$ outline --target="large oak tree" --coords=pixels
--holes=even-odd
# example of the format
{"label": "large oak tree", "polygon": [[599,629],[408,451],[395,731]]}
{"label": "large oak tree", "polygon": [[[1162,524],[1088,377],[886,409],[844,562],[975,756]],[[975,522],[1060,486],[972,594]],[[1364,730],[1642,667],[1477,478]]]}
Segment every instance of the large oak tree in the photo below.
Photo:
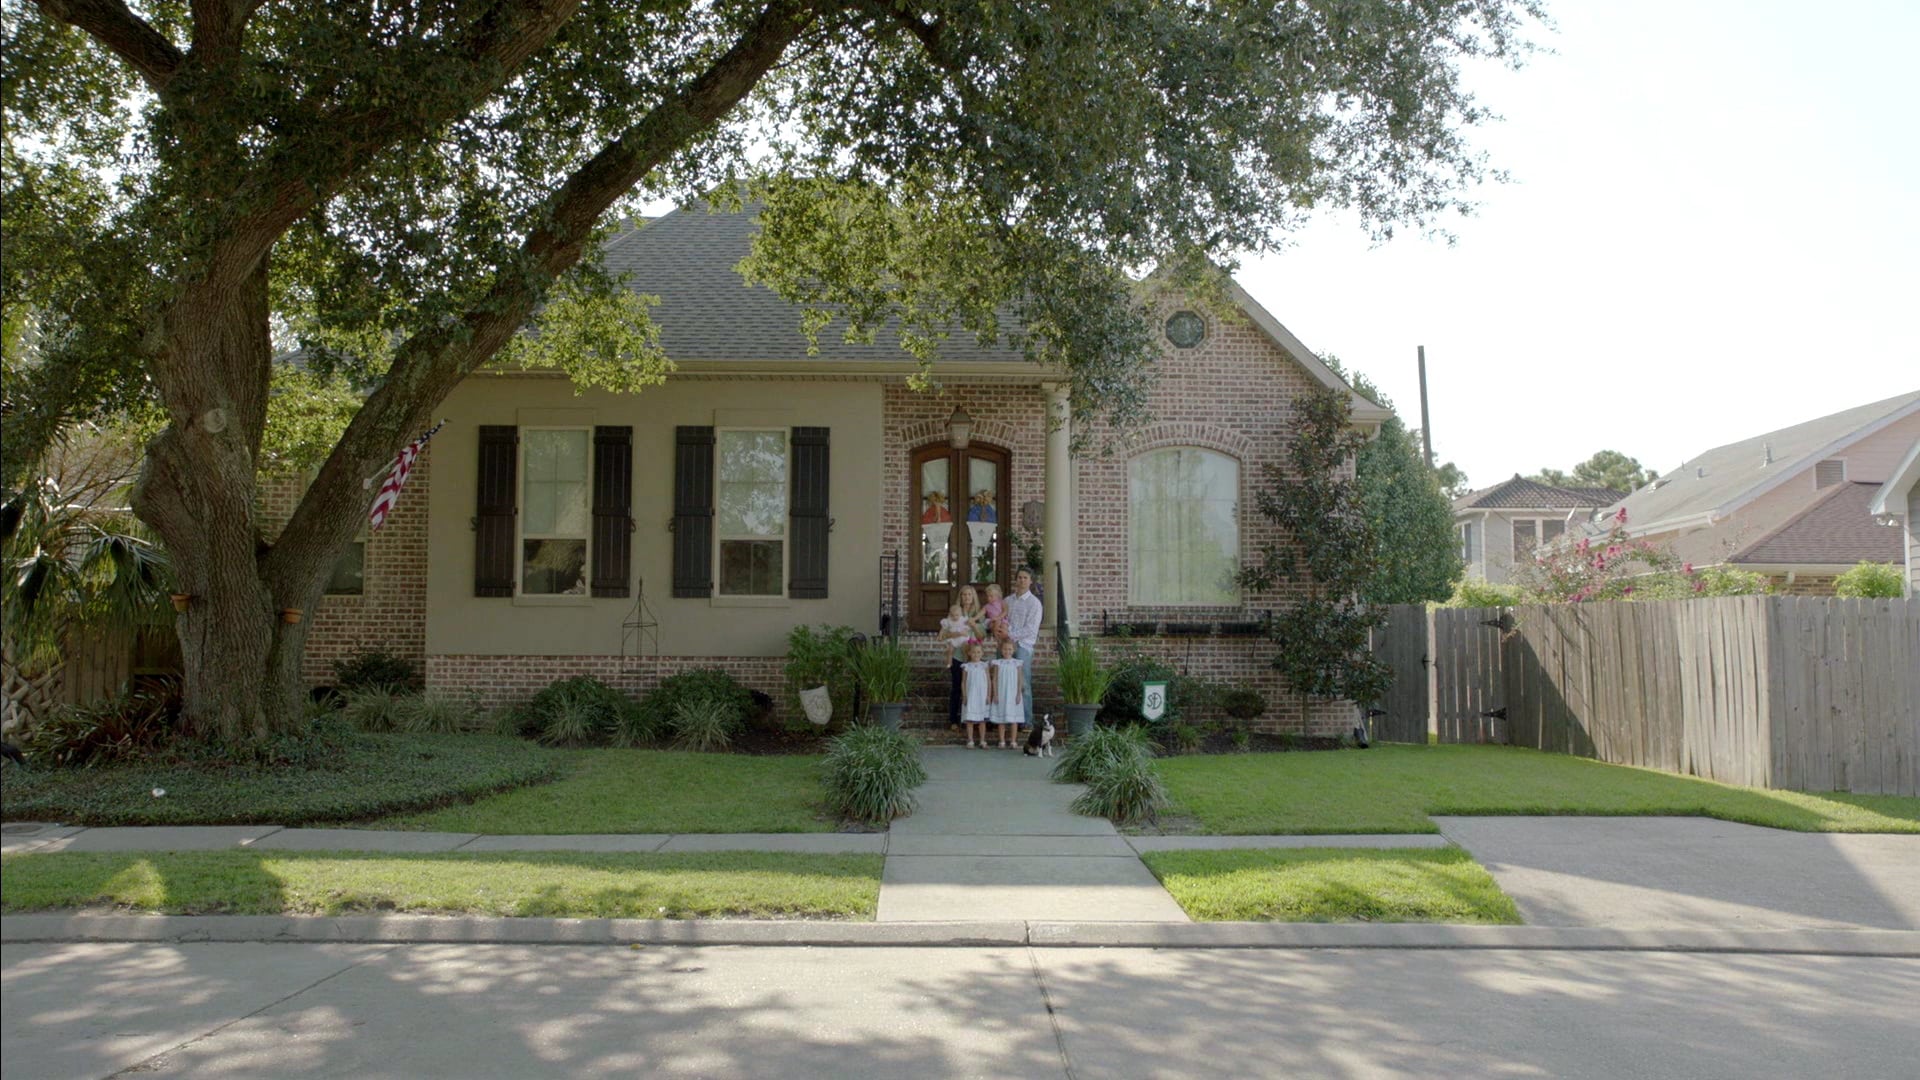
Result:
{"label": "large oak tree", "polygon": [[[32,361],[8,357],[7,475],[13,485],[62,419],[122,409],[158,409],[165,429],[151,441],[133,505],[164,542],[191,607],[179,617],[189,726],[210,737],[249,739],[298,725],[298,665],[308,623],[285,624],[276,611],[314,606],[332,561],[363,520],[367,478],[422,428],[457,382],[510,347],[600,386],[640,387],[663,368],[641,303],[594,274],[591,251],[626,199],[723,190],[757,174],[768,224],[750,273],[856,335],[897,320],[910,352],[930,357],[946,333],[1002,334],[1016,325],[1028,356],[1068,371],[1077,409],[1123,421],[1138,413],[1152,346],[1128,276],[1150,266],[1204,269],[1271,246],[1314,209],[1348,207],[1372,230],[1435,223],[1483,173],[1461,132],[1485,117],[1460,82],[1463,60],[1515,60],[1536,0],[1008,0],[4,0],[5,255],[0,301],[9,327],[31,322]],[[254,504],[275,351],[298,346],[316,368],[339,368],[372,388],[275,544],[262,542]],[[515,338],[543,311],[554,333]]]}

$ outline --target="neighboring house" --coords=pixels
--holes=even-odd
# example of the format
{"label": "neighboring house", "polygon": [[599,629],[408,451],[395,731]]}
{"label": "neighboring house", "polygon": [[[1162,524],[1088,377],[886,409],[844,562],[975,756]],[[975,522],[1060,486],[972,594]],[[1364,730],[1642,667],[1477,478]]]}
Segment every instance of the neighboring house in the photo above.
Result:
{"label": "neighboring house", "polygon": [[[464,380],[438,410],[450,420],[432,441],[388,524],[348,558],[358,564],[314,615],[305,675],[325,682],[332,659],[377,646],[421,663],[428,686],[518,701],[562,675],[591,674],[632,690],[679,670],[717,666],[779,697],[787,635],[796,625],[845,625],[870,635],[899,624],[926,672],[940,666],[932,633],[963,583],[1009,583],[1027,544],[1044,542],[1046,622],[1054,623],[1061,577],[1074,631],[1098,634],[1106,624],[1179,624],[1180,637],[1145,636],[1135,643],[1197,675],[1258,685],[1271,700],[1266,723],[1326,733],[1345,729],[1351,706],[1303,704],[1279,683],[1256,623],[1288,595],[1245,593],[1232,580],[1239,563],[1280,537],[1252,509],[1263,466],[1283,460],[1293,397],[1322,386],[1352,396],[1356,424],[1371,430],[1389,414],[1357,394],[1236,285],[1230,317],[1174,304],[1163,328],[1163,359],[1150,399],[1155,420],[1109,456],[1070,456],[1073,423],[1060,374],[963,335],[946,342],[934,367],[941,391],[910,391],[915,365],[885,333],[873,344],[849,344],[831,327],[808,356],[799,311],[764,288],[746,288],[733,268],[749,251],[752,216],[692,209],[670,214],[611,240],[604,258],[636,291],[660,298],[652,314],[677,371],[662,385],[637,394],[583,392],[553,372],[487,371]],[[271,500],[286,505],[298,494],[292,483]],[[1042,633],[1042,660],[1051,655],[1052,630]]]}
{"label": "neighboring house", "polygon": [[1452,505],[1467,576],[1493,583],[1506,583],[1512,580],[1512,567],[1530,558],[1533,551],[1587,522],[1595,510],[1620,498],[1620,493],[1606,488],[1565,488],[1545,484],[1515,475],[1511,480],[1461,496]]}
{"label": "neighboring house", "polygon": [[1900,547],[1903,558],[1889,561],[1904,562],[1906,571],[1906,596],[1910,599],[1920,597],[1920,439],[1916,439],[1887,481],[1878,488],[1868,510],[1879,523],[1899,528]]}
{"label": "neighboring house", "polygon": [[1876,488],[1889,478],[1920,433],[1920,390],[1708,450],[1607,508],[1608,515],[1625,508],[1628,534],[1670,548],[1676,557],[1699,566],[1729,564],[1767,574],[1775,591],[1830,595],[1834,577],[1862,560],[1900,561],[1897,532],[1874,523],[1869,507]]}

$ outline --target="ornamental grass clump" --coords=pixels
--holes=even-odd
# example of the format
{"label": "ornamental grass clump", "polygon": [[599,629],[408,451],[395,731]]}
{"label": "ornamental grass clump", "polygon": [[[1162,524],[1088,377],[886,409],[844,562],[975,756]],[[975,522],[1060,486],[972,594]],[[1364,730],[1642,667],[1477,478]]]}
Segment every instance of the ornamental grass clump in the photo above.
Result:
{"label": "ornamental grass clump", "polygon": [[395,726],[398,731],[419,734],[451,734],[475,729],[480,710],[477,701],[470,697],[439,690],[430,690],[423,693],[400,698]]}
{"label": "ornamental grass clump", "polygon": [[409,708],[409,694],[388,684],[377,683],[346,691],[340,715],[351,725],[362,732],[379,733],[391,732],[400,729]]}
{"label": "ornamental grass clump", "polygon": [[828,804],[831,810],[855,821],[878,825],[911,813],[915,804],[913,789],[928,779],[916,740],[897,731],[874,726],[858,726],[830,740],[822,776],[828,792]]}
{"label": "ornamental grass clump", "polygon": [[682,701],[676,709],[671,722],[674,733],[673,746],[677,749],[699,752],[711,752],[725,750],[730,746],[733,730],[737,722],[737,714],[724,702],[711,698]]}
{"label": "ornamental grass clump", "polygon": [[1144,729],[1132,725],[1125,727],[1097,727],[1086,734],[1074,737],[1050,774],[1055,781],[1066,783],[1088,783],[1096,776],[1112,769],[1116,763],[1131,760],[1152,761],[1153,749]]}
{"label": "ornamental grass clump", "polygon": [[1060,646],[1057,662],[1057,671],[1061,692],[1068,703],[1078,705],[1092,705],[1102,703],[1113,677],[1113,672],[1102,665],[1097,650],[1091,641],[1079,637]]}
{"label": "ornamental grass clump", "polygon": [[1129,758],[1111,759],[1086,781],[1086,790],[1073,801],[1071,809],[1080,814],[1105,817],[1120,825],[1149,822],[1167,805],[1167,797],[1163,783],[1150,758]]}
{"label": "ornamental grass clump", "polygon": [[907,650],[891,640],[881,639],[853,652],[851,658],[856,674],[869,700],[873,702],[895,704],[906,701],[911,679],[911,660]]}

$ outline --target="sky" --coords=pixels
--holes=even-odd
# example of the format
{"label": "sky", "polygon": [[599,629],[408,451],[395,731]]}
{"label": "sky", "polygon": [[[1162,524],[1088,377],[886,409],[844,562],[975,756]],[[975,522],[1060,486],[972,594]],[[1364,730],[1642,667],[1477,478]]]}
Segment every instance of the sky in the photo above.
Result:
{"label": "sky", "polygon": [[1407,235],[1376,248],[1353,219],[1331,214],[1298,233],[1287,251],[1245,263],[1237,276],[1245,288],[1314,350],[1333,353],[1377,382],[1412,426],[1418,424],[1417,346],[1425,345],[1436,458],[1457,462],[1477,487],[1549,466],[1566,469],[1601,449],[1617,449],[1664,473],[1705,449],[1920,387],[1920,68],[1911,57],[1920,36],[1920,3],[1838,0],[1822,4],[1693,0],[1547,0],[1554,29],[1534,36],[1550,49],[1516,73],[1489,67],[1469,72],[1478,97],[1505,118],[1474,137],[1512,181],[1480,188],[1476,215],[1446,223],[1456,242]]}

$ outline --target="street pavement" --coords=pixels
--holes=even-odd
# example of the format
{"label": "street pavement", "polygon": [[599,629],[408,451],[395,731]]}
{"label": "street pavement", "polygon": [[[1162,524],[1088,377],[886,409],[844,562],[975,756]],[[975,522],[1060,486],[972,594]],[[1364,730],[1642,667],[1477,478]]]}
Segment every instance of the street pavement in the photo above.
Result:
{"label": "street pavement", "polygon": [[1920,958],[1486,950],[598,947],[473,945],[81,944],[0,946],[0,1066],[9,1080],[109,1077],[459,1077],[690,1076],[725,1077],[1453,1077],[1910,1077],[1920,1046],[1913,1010]]}

